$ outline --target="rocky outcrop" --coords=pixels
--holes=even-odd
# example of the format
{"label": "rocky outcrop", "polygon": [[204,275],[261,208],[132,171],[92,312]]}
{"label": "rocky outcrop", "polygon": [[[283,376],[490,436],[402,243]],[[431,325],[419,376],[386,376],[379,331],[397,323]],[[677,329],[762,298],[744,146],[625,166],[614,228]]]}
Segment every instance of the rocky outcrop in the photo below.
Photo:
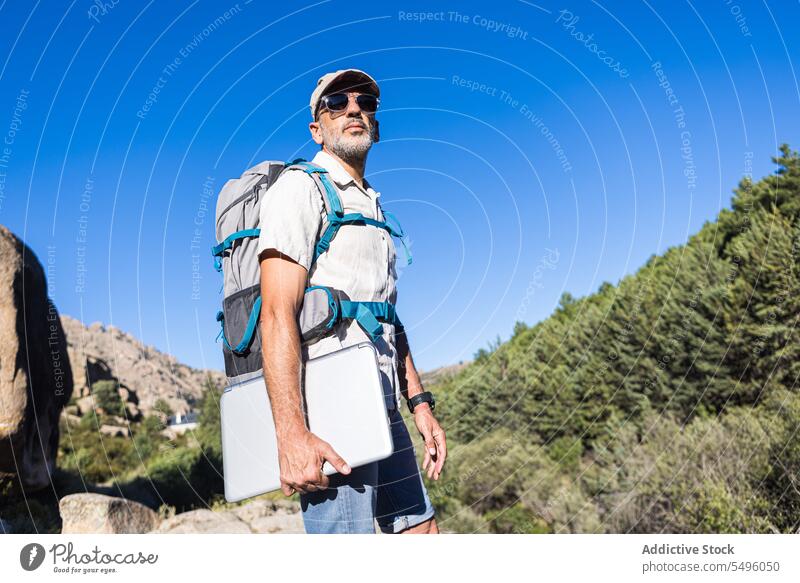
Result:
{"label": "rocky outcrop", "polygon": [[207,509],[195,510],[176,515],[163,521],[153,533],[184,533],[195,534],[218,533],[304,533],[303,521],[299,506],[295,502],[258,499],[243,505],[220,511],[212,511]]}
{"label": "rocky outcrop", "polygon": [[44,269],[32,250],[7,229],[0,224],[0,477],[10,478],[25,490],[38,490],[48,485],[55,465],[59,435],[58,424],[59,415],[72,394],[73,382],[65,335],[57,310],[48,297],[48,288]]}
{"label": "rocky outcrop", "polygon": [[248,524],[252,532],[257,533],[305,533],[300,507],[295,502],[287,501],[255,500],[251,502],[235,508],[232,511],[238,518]]}
{"label": "rocky outcrop", "polygon": [[166,520],[153,532],[157,534],[247,534],[253,533],[248,525],[231,512],[226,511],[216,512],[206,509],[199,509],[179,514]]}
{"label": "rocky outcrop", "polygon": [[200,509],[182,513],[163,519],[155,512],[146,506],[127,499],[92,493],[79,493],[66,496],[59,503],[63,534],[86,533],[121,533],[222,534],[277,533],[304,533],[304,528],[299,505],[293,501],[256,499],[244,504],[221,510]]}
{"label": "rocky outcrop", "polygon": [[209,369],[197,369],[178,362],[175,357],[161,352],[151,346],[146,346],[134,336],[111,325],[107,326],[97,322],[87,326],[75,319],[62,314],[61,319],[68,338],[68,349],[73,368],[73,379],[78,406],[82,415],[92,409],[91,384],[101,380],[110,380],[116,383],[129,420],[137,420],[141,414],[151,414],[158,399],[166,401],[174,412],[186,412],[192,409],[196,401],[202,394],[205,380],[209,376],[218,387],[224,386],[224,375],[221,371]]}
{"label": "rocky outcrop", "polygon": [[123,533],[137,534],[149,532],[158,525],[159,519],[158,514],[146,506],[127,499],[92,493],[80,493],[66,496],[59,501],[59,510],[62,520],[62,534],[104,533],[106,534]]}

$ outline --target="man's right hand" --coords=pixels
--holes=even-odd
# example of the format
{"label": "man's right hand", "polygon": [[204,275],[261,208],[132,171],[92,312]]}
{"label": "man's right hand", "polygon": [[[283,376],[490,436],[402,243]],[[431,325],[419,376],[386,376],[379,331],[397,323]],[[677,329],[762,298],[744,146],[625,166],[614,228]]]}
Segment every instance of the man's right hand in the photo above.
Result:
{"label": "man's right hand", "polygon": [[333,449],[331,445],[308,430],[304,429],[283,437],[278,443],[281,489],[286,496],[291,496],[294,492],[305,493],[326,489],[329,484],[329,478],[322,471],[323,464],[327,460],[340,474],[347,475],[352,470],[342,457]]}

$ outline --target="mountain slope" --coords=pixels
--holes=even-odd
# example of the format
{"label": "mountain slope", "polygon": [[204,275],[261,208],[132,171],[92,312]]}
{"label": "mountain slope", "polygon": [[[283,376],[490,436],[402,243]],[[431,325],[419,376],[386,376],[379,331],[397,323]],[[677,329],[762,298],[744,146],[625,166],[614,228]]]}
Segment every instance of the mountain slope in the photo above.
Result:
{"label": "mountain slope", "polygon": [[[501,531],[493,512],[519,517],[532,529],[592,531],[650,527],[672,531],[702,532],[709,513],[725,513],[721,528],[733,531],[793,531],[800,520],[800,497],[796,484],[800,463],[796,457],[799,428],[797,378],[800,371],[800,157],[783,145],[776,172],[755,183],[745,178],[734,191],[732,210],[724,210],[684,244],[652,258],[636,273],[613,285],[604,283],[596,293],[578,300],[565,293],[553,315],[532,327],[518,323],[513,337],[435,388],[448,439],[453,441],[451,475],[468,472],[483,479],[451,484],[456,506],[465,503]],[[656,475],[664,479],[648,491],[647,503],[665,512],[623,515],[608,504],[627,506]],[[686,504],[696,504],[697,515],[679,514]],[[444,489],[439,502],[446,505],[451,495]],[[710,449],[719,452],[719,460],[705,456]],[[716,470],[721,467],[736,467],[736,474]],[[712,435],[708,444],[699,428]],[[655,471],[665,462],[665,473]]]}
{"label": "mountain slope", "polygon": [[150,346],[146,346],[135,337],[112,326],[107,327],[97,322],[87,326],[75,319],[62,314],[61,321],[67,336],[68,351],[73,372],[76,399],[89,394],[89,385],[99,380],[118,380],[122,387],[133,393],[139,409],[145,414],[151,412],[158,398],[164,399],[175,412],[183,412],[192,408],[203,392],[203,383],[208,375],[218,387],[224,386],[224,375],[221,371],[206,369],[196,369],[178,362],[174,356],[163,353]]}

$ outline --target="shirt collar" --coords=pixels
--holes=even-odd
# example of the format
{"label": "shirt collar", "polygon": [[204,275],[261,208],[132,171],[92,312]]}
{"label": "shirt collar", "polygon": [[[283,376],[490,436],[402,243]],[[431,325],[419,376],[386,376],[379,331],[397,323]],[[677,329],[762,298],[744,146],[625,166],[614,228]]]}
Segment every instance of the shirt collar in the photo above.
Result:
{"label": "shirt collar", "polygon": [[346,171],[339,161],[323,150],[319,150],[312,160],[312,163],[322,167],[327,170],[330,177],[342,189],[351,183],[364,192],[379,197],[380,193],[374,190],[371,186],[368,180],[364,177],[364,189],[361,189],[350,174]]}

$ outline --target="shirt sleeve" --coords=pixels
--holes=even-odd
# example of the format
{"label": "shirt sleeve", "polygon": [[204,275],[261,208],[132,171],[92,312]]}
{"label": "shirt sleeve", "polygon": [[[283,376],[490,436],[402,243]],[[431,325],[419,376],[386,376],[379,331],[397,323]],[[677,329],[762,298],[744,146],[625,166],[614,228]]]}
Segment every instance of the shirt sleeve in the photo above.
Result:
{"label": "shirt sleeve", "polygon": [[273,249],[289,257],[310,271],[316,243],[324,214],[323,202],[320,194],[313,180],[302,171],[285,171],[265,194],[260,206],[259,220],[260,232],[257,249],[259,257],[264,250]]}

